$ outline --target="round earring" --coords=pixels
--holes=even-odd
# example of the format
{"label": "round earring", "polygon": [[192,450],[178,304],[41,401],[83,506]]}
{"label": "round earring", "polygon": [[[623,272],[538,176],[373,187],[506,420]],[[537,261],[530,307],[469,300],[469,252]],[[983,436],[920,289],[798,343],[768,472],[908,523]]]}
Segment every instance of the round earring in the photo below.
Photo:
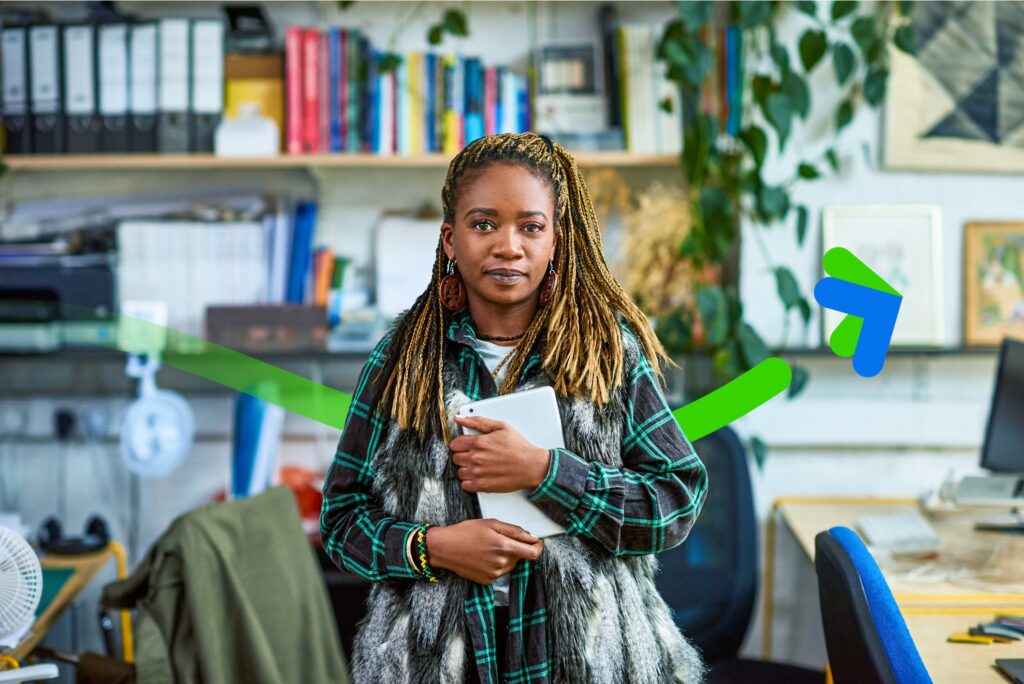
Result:
{"label": "round earring", "polygon": [[455,270],[457,260],[449,260],[447,266],[447,273],[441,280],[439,285],[438,294],[441,305],[447,310],[451,312],[456,312],[464,308],[465,304],[466,296],[464,284],[462,278]]}
{"label": "round earring", "polygon": [[557,286],[558,275],[553,268],[553,260],[549,262],[549,269],[542,282],[540,288],[539,305],[543,306],[547,305],[553,297]]}

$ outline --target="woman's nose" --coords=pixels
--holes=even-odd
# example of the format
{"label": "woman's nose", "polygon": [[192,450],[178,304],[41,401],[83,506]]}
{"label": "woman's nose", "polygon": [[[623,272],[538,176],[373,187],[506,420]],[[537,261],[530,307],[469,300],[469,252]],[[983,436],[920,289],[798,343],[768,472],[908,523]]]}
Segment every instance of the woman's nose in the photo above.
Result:
{"label": "woman's nose", "polygon": [[522,253],[522,247],[518,231],[513,227],[506,227],[497,231],[496,239],[495,252],[500,255],[505,256],[515,256]]}

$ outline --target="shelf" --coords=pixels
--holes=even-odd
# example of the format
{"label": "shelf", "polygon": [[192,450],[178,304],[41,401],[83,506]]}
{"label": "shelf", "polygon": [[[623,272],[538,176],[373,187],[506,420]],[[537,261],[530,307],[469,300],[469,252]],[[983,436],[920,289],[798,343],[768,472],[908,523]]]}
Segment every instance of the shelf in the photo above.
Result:
{"label": "shelf", "polygon": [[[316,154],[255,158],[225,158],[207,154],[140,154],[55,155],[5,155],[1,159],[10,171],[138,170],[186,169],[190,170],[304,168],[354,168],[358,169],[379,168],[447,168],[453,156],[442,154],[430,154],[409,156],[361,153]],[[579,165],[585,167],[609,166],[616,167],[658,167],[679,165],[679,157],[675,154],[640,154],[623,151],[583,152],[574,155]]]}
{"label": "shelf", "polygon": [[[957,346],[953,347],[890,347],[887,353],[888,356],[904,357],[927,356],[986,356],[999,354],[999,347],[978,347]],[[850,357],[842,357],[835,355],[828,347],[796,349],[798,348],[776,349],[771,353],[776,356],[816,357],[850,361]]]}

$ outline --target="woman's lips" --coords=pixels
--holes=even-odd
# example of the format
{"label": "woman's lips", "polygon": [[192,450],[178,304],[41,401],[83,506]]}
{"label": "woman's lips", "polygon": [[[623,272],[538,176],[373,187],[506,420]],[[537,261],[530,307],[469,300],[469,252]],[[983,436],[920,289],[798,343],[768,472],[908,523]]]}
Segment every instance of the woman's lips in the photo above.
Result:
{"label": "woman's lips", "polygon": [[492,272],[488,272],[487,275],[497,282],[501,284],[509,285],[514,284],[525,278],[525,274],[504,274]]}

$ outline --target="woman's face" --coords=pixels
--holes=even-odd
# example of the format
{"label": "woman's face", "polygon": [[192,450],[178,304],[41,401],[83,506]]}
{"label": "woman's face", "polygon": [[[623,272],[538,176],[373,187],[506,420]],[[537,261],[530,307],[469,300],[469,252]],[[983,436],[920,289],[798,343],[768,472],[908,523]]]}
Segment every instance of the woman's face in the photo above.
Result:
{"label": "woman's face", "polygon": [[454,225],[445,222],[441,227],[443,247],[449,259],[457,260],[457,268],[464,282],[470,302],[475,300],[500,305],[512,305],[524,303],[537,296],[540,285],[554,256],[556,241],[552,190],[547,183],[519,165],[504,163],[493,163],[477,175],[464,180],[454,212]]}

